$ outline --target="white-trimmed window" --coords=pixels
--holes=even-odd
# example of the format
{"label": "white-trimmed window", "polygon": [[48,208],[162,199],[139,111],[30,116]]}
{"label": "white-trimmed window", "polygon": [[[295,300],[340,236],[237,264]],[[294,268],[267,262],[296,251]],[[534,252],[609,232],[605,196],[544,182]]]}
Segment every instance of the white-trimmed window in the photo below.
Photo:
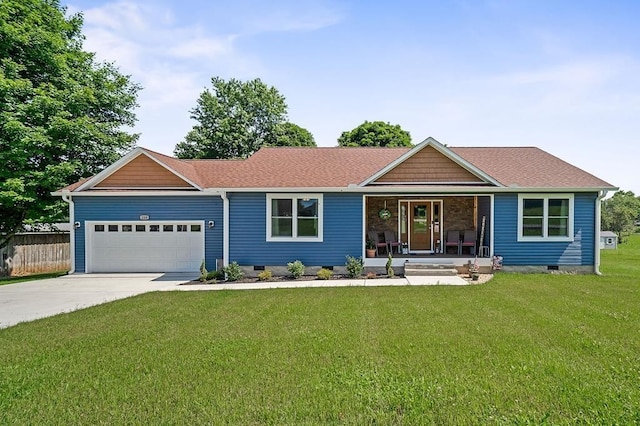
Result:
{"label": "white-trimmed window", "polygon": [[573,241],[573,223],[574,199],[573,194],[519,194],[518,201],[518,241]]}
{"label": "white-trimmed window", "polygon": [[322,194],[267,194],[267,241],[304,241],[321,242],[323,225]]}

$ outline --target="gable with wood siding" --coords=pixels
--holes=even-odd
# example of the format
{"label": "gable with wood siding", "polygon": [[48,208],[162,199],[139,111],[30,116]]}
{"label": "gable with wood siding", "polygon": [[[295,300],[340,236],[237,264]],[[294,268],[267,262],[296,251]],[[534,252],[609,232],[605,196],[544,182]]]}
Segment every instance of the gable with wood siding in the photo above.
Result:
{"label": "gable with wood siding", "polygon": [[441,184],[460,183],[484,183],[481,179],[459,165],[443,154],[439,152],[431,146],[428,146],[405,160],[394,168],[377,179],[374,183],[391,183],[395,184],[400,183],[437,183]]}
{"label": "gable with wood siding", "polygon": [[177,175],[146,155],[141,154],[136,157],[100,182],[93,187],[97,189],[124,188],[168,188],[193,189],[193,186]]}

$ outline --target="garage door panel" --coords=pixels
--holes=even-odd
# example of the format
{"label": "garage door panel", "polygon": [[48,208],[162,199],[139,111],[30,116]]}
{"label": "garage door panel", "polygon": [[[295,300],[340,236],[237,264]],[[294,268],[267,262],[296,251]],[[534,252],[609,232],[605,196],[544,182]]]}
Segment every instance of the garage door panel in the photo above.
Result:
{"label": "garage door panel", "polygon": [[[86,268],[90,272],[197,272],[204,257],[203,222],[163,222],[159,223],[149,222],[128,222],[124,224],[107,223],[88,224],[88,239],[87,250],[89,261]],[[178,229],[187,230],[178,233]],[[196,232],[191,231],[196,228]]]}

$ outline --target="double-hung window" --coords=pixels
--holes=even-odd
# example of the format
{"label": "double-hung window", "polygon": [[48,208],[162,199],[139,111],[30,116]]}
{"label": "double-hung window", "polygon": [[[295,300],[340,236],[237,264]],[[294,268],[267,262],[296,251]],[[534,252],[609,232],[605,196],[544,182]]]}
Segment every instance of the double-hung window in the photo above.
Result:
{"label": "double-hung window", "polygon": [[322,194],[267,194],[267,241],[305,241],[322,242]]}
{"label": "double-hung window", "polygon": [[520,194],[518,201],[518,241],[573,241],[573,208],[574,200],[572,194]]}

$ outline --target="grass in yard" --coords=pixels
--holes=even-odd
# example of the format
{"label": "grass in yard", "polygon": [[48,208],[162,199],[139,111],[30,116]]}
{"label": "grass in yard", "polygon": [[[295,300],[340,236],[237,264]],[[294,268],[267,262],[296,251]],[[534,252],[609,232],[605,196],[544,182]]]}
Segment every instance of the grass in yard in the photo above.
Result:
{"label": "grass in yard", "polygon": [[302,289],[240,292],[190,292],[154,293],[0,330],[0,424],[150,424],[339,424],[485,424],[575,424],[640,424],[640,235],[614,252],[602,251],[604,276],[501,274],[485,285],[459,287],[433,287]]}
{"label": "grass in yard", "polygon": [[37,274],[22,276],[0,277],[0,285],[11,284],[36,280],[54,278],[62,276],[68,273],[65,271],[60,271],[60,272]]}

